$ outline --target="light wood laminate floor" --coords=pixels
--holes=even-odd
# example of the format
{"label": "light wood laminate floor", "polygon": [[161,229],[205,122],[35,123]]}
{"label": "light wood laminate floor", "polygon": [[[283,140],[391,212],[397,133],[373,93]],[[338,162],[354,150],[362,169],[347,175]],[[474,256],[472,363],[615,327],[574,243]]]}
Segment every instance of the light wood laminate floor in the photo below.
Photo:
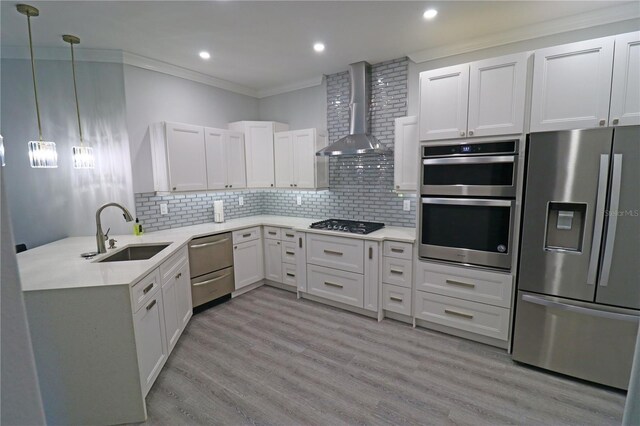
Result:
{"label": "light wood laminate floor", "polygon": [[516,364],[505,351],[386,319],[382,322],[306,300],[297,300],[295,294],[269,287],[261,288],[194,316],[147,397],[148,425],[208,424],[338,425],[347,424],[499,424],[591,425],[621,424],[625,394]]}

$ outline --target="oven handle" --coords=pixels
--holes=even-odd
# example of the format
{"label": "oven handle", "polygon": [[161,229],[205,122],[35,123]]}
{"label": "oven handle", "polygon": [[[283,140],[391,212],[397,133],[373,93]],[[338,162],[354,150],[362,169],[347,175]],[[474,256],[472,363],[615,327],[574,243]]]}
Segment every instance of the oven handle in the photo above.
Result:
{"label": "oven handle", "polygon": [[480,206],[503,207],[511,207],[514,202],[513,200],[475,199],[442,198],[422,197],[422,204],[434,204],[457,205]]}
{"label": "oven handle", "polygon": [[512,156],[498,156],[476,157],[469,157],[447,158],[424,159],[423,162],[424,165],[436,165],[459,164],[480,164],[503,163],[515,163],[515,156],[511,155]]}

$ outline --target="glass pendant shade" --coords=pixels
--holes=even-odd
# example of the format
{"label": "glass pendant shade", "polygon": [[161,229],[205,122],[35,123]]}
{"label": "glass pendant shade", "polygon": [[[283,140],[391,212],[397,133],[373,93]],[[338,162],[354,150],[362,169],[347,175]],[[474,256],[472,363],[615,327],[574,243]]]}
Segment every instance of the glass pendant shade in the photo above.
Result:
{"label": "glass pendant shade", "polygon": [[95,158],[93,152],[93,148],[88,146],[72,146],[73,158],[73,167],[76,169],[95,169]]}
{"label": "glass pendant shade", "polygon": [[56,143],[49,141],[31,141],[28,143],[29,149],[29,157],[31,168],[58,168],[57,159]]}

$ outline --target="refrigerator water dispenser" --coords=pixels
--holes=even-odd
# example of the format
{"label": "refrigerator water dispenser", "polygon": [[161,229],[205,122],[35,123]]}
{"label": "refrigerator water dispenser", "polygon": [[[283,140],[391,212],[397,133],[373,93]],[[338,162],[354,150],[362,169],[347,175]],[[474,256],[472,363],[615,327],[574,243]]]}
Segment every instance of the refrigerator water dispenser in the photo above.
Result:
{"label": "refrigerator water dispenser", "polygon": [[550,202],[547,209],[547,225],[545,243],[545,250],[556,250],[578,252],[582,252],[586,207],[586,203],[572,203]]}

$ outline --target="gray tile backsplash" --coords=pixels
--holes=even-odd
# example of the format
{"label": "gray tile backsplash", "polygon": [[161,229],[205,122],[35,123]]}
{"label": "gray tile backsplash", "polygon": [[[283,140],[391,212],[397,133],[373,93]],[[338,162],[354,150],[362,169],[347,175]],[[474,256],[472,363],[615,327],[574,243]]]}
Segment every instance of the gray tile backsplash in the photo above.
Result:
{"label": "gray tile backsplash", "polygon": [[[225,218],[230,219],[260,214],[321,218],[331,217],[358,220],[380,221],[390,226],[415,226],[416,208],[416,196],[399,197],[393,190],[393,156],[372,156],[368,157],[338,157],[330,159],[330,189],[325,191],[298,191],[271,189],[172,195],[157,195],[153,193],[135,193],[137,215],[147,232],[213,221],[213,200],[223,200],[225,205]],[[408,58],[401,58],[372,66],[370,123],[371,133],[387,146],[393,146],[394,136],[394,119],[407,115],[407,84]],[[330,142],[335,141],[349,132],[349,76],[347,71],[327,76],[327,124]],[[160,203],[168,203],[168,215],[160,215]],[[403,211],[403,202],[410,199],[411,211]],[[238,206],[238,196],[244,196],[244,206]],[[302,196],[302,205],[296,205],[296,196]]]}

